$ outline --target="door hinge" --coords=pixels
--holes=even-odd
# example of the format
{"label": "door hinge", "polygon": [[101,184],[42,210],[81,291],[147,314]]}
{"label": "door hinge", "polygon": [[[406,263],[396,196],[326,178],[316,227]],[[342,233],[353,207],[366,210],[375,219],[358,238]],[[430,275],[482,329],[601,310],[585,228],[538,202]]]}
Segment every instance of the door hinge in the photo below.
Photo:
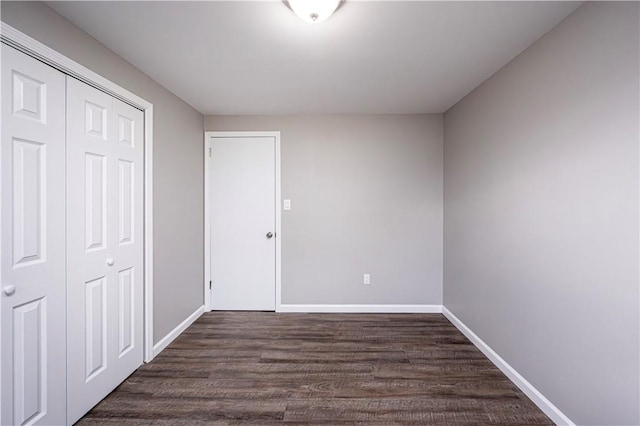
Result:
{"label": "door hinge", "polygon": [[211,291],[212,287],[212,281],[210,281],[209,284],[209,288]]}
{"label": "door hinge", "polygon": [[209,157],[211,157],[212,153],[212,149],[213,148],[209,147]]}

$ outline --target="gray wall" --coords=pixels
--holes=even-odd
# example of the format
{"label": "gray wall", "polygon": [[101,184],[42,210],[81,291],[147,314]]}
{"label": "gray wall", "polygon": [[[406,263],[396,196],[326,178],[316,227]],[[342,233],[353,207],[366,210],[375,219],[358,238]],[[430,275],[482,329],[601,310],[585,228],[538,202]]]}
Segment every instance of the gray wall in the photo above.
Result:
{"label": "gray wall", "polygon": [[[442,115],[357,116],[321,116],[237,117],[221,116],[205,117],[206,130],[281,130],[281,155],[282,199],[292,199],[292,211],[282,211],[282,301],[286,304],[442,304]],[[372,285],[366,287],[362,281],[364,272],[371,274]]]}
{"label": "gray wall", "polygon": [[445,198],[444,305],[575,422],[579,424],[639,424],[639,157],[639,3],[587,3],[444,115],[444,190]]}
{"label": "gray wall", "polygon": [[13,2],[1,1],[1,12],[3,21],[154,104],[154,109],[154,290],[154,343],[159,340],[203,304],[203,172],[202,149],[203,116],[198,112],[100,43],[40,2]]}

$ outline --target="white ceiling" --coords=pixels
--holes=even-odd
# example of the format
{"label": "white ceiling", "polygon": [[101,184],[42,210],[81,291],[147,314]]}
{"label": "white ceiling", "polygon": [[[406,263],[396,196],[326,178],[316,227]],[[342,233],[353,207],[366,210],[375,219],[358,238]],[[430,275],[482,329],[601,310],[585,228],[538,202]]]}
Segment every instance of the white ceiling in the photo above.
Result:
{"label": "white ceiling", "polygon": [[314,25],[301,21],[279,1],[119,2],[47,2],[51,7],[140,69],[205,115],[336,113],[428,113],[445,111],[577,8],[581,2],[492,2],[360,1],[348,0],[329,21]]}

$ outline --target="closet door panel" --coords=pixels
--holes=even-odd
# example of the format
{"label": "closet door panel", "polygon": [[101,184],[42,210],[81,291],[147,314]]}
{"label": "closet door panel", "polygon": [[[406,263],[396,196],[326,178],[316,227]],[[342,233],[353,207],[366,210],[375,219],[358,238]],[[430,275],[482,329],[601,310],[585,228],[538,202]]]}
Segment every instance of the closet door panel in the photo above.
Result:
{"label": "closet door panel", "polygon": [[2,89],[1,204],[2,254],[1,277],[2,282],[0,326],[2,349],[0,354],[2,414],[0,420],[1,424],[66,424],[66,405],[65,384],[66,380],[65,235],[65,76],[58,71],[6,45],[2,45]]}
{"label": "closet door panel", "polygon": [[70,423],[76,421],[119,384],[142,363],[142,266],[143,248],[140,236],[142,232],[142,112],[119,101],[75,79],[68,77],[67,110],[67,171],[68,269],[68,414]]}
{"label": "closet door panel", "polygon": [[116,363],[117,377],[126,378],[142,363],[143,357],[143,181],[143,122],[143,112],[114,98],[114,107],[116,134],[114,170],[115,193],[114,229],[113,236],[118,258],[117,268],[118,296],[116,304],[118,314]]}
{"label": "closet door panel", "polygon": [[96,397],[111,386],[109,355],[109,321],[108,300],[113,297],[113,280],[106,262],[112,255],[109,235],[108,211],[110,202],[108,177],[109,159],[111,148],[109,142],[110,133],[108,123],[113,114],[111,97],[67,76],[67,221],[68,225],[67,246],[67,319],[68,355],[67,363],[68,391],[68,417],[71,424],[84,414],[84,407],[91,408]]}

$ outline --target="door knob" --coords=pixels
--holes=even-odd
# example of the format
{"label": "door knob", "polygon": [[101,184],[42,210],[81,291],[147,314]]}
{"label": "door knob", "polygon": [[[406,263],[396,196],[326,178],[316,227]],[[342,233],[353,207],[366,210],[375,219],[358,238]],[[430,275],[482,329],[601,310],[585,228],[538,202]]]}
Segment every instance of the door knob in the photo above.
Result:
{"label": "door knob", "polygon": [[3,288],[3,290],[4,294],[8,296],[12,295],[15,291],[15,286],[13,285],[8,285]]}
{"label": "door knob", "polygon": [[114,260],[112,259],[108,259],[107,258],[106,263],[109,266],[113,266],[114,264]]}
{"label": "door knob", "polygon": [[268,232],[266,235],[267,238],[270,239],[273,237],[273,233],[272,232]]}

